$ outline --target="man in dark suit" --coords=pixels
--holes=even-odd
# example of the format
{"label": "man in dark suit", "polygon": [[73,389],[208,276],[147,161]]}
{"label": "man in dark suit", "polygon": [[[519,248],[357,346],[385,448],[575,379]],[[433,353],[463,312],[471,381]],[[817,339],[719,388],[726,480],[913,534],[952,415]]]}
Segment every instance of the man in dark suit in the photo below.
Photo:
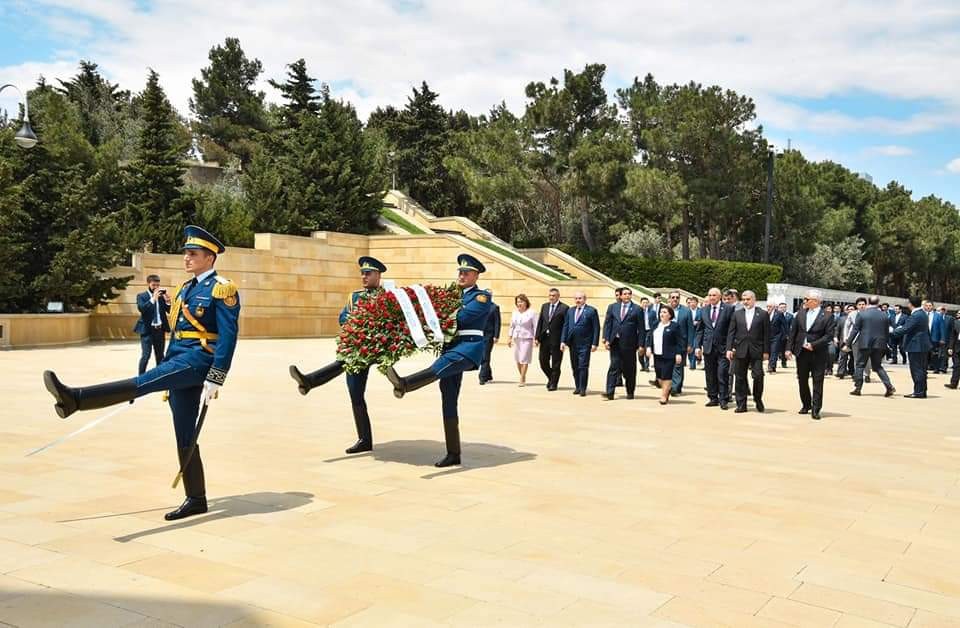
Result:
{"label": "man in dark suit", "polygon": [[[690,311],[694,330],[694,338],[695,338],[702,324],[702,316],[701,305],[698,298],[694,296],[691,296],[686,299],[687,306]],[[695,370],[700,358],[695,350],[687,356],[690,370]]]}
{"label": "man in dark suit", "polygon": [[[675,321],[680,329],[681,337],[686,344],[684,352],[686,356],[693,352],[696,339],[696,333],[691,310],[687,306],[680,304],[681,295],[678,291],[674,291],[669,294],[669,304],[674,309],[676,316]],[[682,393],[686,357],[680,364],[674,366],[671,395],[678,395]]]}
{"label": "man in dark suit", "polygon": [[958,311],[952,321],[951,330],[947,346],[948,355],[952,357],[952,373],[950,383],[944,385],[946,388],[957,389],[960,382],[960,311]]}
{"label": "man in dark suit", "polygon": [[793,313],[789,311],[786,303],[780,303],[778,306],[778,311],[784,316],[783,328],[783,332],[776,350],[778,354],[781,365],[781,367],[786,368],[787,362],[785,351],[786,339],[792,326],[794,315]]}
{"label": "man in dark suit", "polygon": [[585,397],[588,382],[590,355],[596,350],[599,344],[600,330],[599,316],[596,309],[586,304],[586,294],[582,291],[577,291],[574,296],[576,304],[568,309],[561,334],[561,350],[566,350],[569,346],[571,366],[573,371],[575,387],[574,393]]}
{"label": "man in dark suit", "polygon": [[[809,290],[805,297],[805,307],[795,317],[786,341],[786,357],[791,360],[796,352],[799,389],[802,405],[800,414],[810,413],[813,420],[820,420],[823,401],[823,384],[829,358],[828,346],[835,336],[836,319],[821,308],[822,294],[819,290]],[[813,393],[811,397],[810,382],[811,376],[813,381]]]}
{"label": "man in dark suit", "polygon": [[542,370],[547,379],[546,387],[549,392],[557,390],[562,361],[561,337],[568,306],[560,301],[560,291],[556,288],[551,288],[548,293],[548,302],[542,305],[537,323],[535,335],[535,343],[539,349],[539,362]]}
{"label": "man in dark suit", "polygon": [[701,325],[697,332],[695,345],[697,354],[702,356],[708,398],[707,407],[720,406],[723,411],[727,409],[730,398],[729,381],[730,363],[726,356],[726,341],[733,308],[722,302],[720,288],[713,287],[708,290],[706,303],[701,309]]}
{"label": "man in dark suit", "polygon": [[770,334],[771,338],[770,357],[768,363],[767,369],[769,373],[775,373],[778,359],[780,355],[782,342],[788,330],[785,326],[786,320],[784,314],[779,308],[779,304],[774,304],[768,313],[770,314]]}
{"label": "man in dark suit", "polygon": [[603,328],[604,344],[610,355],[610,365],[607,375],[605,398],[610,401],[614,398],[615,388],[622,376],[628,399],[633,399],[636,385],[637,360],[635,356],[644,339],[643,332],[643,315],[639,307],[632,303],[632,290],[626,286],[620,289],[619,301],[607,307]]}
{"label": "man in dark suit", "polygon": [[927,364],[932,346],[928,317],[921,305],[921,301],[919,297],[914,296],[909,298],[910,315],[905,323],[893,331],[894,335],[903,337],[904,349],[907,353],[911,375],[914,385],[914,392],[904,396],[908,398],[927,398]]}
{"label": "man in dark suit", "polygon": [[936,311],[932,302],[925,299],[922,303],[922,308],[927,317],[927,324],[932,346],[928,358],[927,365],[927,369],[935,372],[939,370],[939,355],[941,343],[942,327],[940,321],[942,317]]}
{"label": "man in dark suit", "polygon": [[898,354],[905,364],[907,361],[907,355],[903,348],[903,337],[892,334],[892,331],[906,322],[908,315],[905,313],[900,305],[895,305],[891,319],[889,341],[891,348],[891,360],[893,364],[898,364]]}
{"label": "man in dark suit", "polygon": [[640,350],[638,354],[638,360],[643,372],[649,372],[650,358],[645,350],[646,340],[646,334],[653,329],[649,324],[648,315],[648,311],[650,302],[647,297],[642,297],[639,304],[640,314],[641,333],[640,338]]}
{"label": "man in dark suit", "polygon": [[170,331],[168,316],[170,307],[165,296],[165,290],[160,290],[160,276],[150,274],[147,278],[147,290],[137,295],[137,305],[140,315],[133,329],[140,337],[141,353],[138,368],[138,374],[142,375],[145,371],[152,351],[157,365],[162,361],[164,353],[165,333]]}
{"label": "man in dark suit", "polygon": [[479,369],[479,383],[482,385],[493,380],[490,362],[491,360],[493,347],[498,343],[501,326],[501,318],[500,309],[497,304],[492,302],[492,291],[488,290],[491,296],[491,304],[490,313],[486,321],[483,331],[484,350],[482,360]]}
{"label": "man in dark suit", "polygon": [[876,295],[870,297],[868,306],[857,313],[852,328],[844,342],[854,349],[853,353],[855,357],[854,372],[853,378],[855,387],[850,394],[857,396],[861,395],[861,391],[864,380],[864,373],[867,361],[870,361],[874,372],[878,375],[885,387],[885,397],[890,397],[896,392],[883,365],[883,356],[887,349],[889,332],[889,319],[879,308],[880,297]]}
{"label": "man in dark suit", "polygon": [[946,374],[948,365],[948,357],[947,353],[950,335],[953,327],[953,318],[949,316],[945,306],[941,305],[936,309],[937,317],[937,323],[939,326],[939,344],[937,351],[939,360],[934,370],[939,373]]}
{"label": "man in dark suit", "polygon": [[764,412],[765,408],[762,399],[764,383],[764,362],[770,359],[770,319],[766,311],[756,307],[756,297],[753,291],[747,290],[742,293],[743,309],[735,312],[728,330],[726,342],[726,357],[733,362],[736,373],[736,395],[737,407],[735,412],[742,413],[747,411],[746,405],[748,396],[746,379],[748,367],[752,373],[752,390],[757,412]]}

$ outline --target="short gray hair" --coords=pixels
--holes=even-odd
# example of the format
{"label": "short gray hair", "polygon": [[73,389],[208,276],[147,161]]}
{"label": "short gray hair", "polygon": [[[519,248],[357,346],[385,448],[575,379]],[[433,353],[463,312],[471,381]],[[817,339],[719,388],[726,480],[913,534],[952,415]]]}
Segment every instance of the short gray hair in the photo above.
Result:
{"label": "short gray hair", "polygon": [[814,299],[818,301],[818,302],[822,302],[823,298],[823,293],[819,290],[815,289],[811,289],[805,293],[805,297],[809,299]]}
{"label": "short gray hair", "polygon": [[741,297],[745,297],[748,295],[755,300],[756,300],[756,295],[754,291],[750,290],[745,290],[741,295]]}

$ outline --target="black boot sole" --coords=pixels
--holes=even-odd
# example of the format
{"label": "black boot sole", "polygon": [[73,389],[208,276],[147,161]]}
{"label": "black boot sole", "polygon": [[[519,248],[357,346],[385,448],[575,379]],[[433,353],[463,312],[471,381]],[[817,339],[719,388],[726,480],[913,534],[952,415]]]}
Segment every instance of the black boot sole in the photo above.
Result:
{"label": "black boot sole", "polygon": [[361,453],[365,452],[372,451],[373,447],[372,443],[365,443],[359,442],[354,445],[346,449],[345,452],[347,454],[352,454]]}
{"label": "black boot sole", "polygon": [[442,468],[452,466],[456,466],[461,465],[461,458],[459,455],[455,456],[449,454],[441,460],[435,463],[434,467]]}
{"label": "black boot sole", "polygon": [[289,369],[289,373],[293,379],[297,382],[299,391],[301,395],[307,395],[310,389],[306,384],[304,376],[295,365],[290,365]]}
{"label": "black boot sole", "polygon": [[[77,410],[76,402],[69,395],[68,388],[59,381],[55,374],[51,371],[44,371],[43,378],[45,387],[56,400],[55,407],[56,413],[61,419],[65,419]],[[65,399],[69,399],[71,403],[65,404]]]}

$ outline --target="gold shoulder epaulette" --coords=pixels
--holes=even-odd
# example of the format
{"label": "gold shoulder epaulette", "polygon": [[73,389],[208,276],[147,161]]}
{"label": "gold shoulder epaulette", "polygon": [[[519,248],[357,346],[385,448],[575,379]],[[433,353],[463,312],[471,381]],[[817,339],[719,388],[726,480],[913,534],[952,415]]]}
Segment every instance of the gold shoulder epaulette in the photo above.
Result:
{"label": "gold shoulder epaulette", "polygon": [[217,275],[215,284],[212,291],[212,297],[219,299],[223,299],[235,296],[238,291],[236,284],[221,276]]}

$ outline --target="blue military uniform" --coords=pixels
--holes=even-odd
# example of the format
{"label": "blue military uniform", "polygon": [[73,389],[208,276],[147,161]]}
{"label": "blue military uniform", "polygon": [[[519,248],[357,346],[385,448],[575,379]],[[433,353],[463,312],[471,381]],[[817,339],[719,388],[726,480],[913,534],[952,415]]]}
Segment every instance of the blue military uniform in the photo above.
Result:
{"label": "blue military uniform", "polygon": [[[483,358],[484,346],[484,328],[492,310],[492,296],[489,291],[480,289],[474,286],[463,291],[461,307],[457,314],[457,334],[454,340],[445,346],[442,353],[429,368],[404,378],[399,377],[392,368],[387,370],[387,376],[393,384],[395,396],[403,397],[405,393],[422,387],[438,380],[441,393],[443,422],[448,455],[436,465],[442,467],[460,463],[460,448],[458,406],[458,399],[464,372],[477,369]],[[485,267],[476,257],[462,253],[457,259],[459,271],[485,272]]]}
{"label": "blue military uniform", "polygon": [[[180,459],[182,466],[194,438],[205,382],[222,386],[230,369],[237,342],[240,299],[236,285],[211,270],[184,283],[178,291],[169,315],[171,338],[164,360],[157,366],[133,379],[86,387],[74,388],[64,386],[50,370],[44,374],[45,385],[57,401],[55,408],[64,419],[75,411],[100,408],[134,399],[155,392],[168,391]],[[167,515],[168,520],[206,511],[204,474],[198,447],[183,468],[184,488],[188,499],[181,508]],[[200,227],[188,226],[185,230],[186,242],[183,249],[204,249],[216,254],[224,253],[225,248],[216,238]]]}
{"label": "blue military uniform", "polygon": [[[349,454],[369,451],[373,448],[372,430],[365,400],[365,392],[368,379],[369,368],[357,373],[347,373],[346,380],[351,402],[358,438],[357,442],[345,451]],[[343,363],[337,360],[309,373],[302,373],[294,364],[289,367],[290,376],[297,382],[300,393],[306,395],[311,390],[332,380],[344,372]],[[353,291],[339,315],[339,325],[344,325],[361,298],[372,297],[379,291],[379,286]],[[366,275],[373,272],[381,273],[386,272],[387,267],[374,257],[364,256],[358,259],[361,274]]]}

